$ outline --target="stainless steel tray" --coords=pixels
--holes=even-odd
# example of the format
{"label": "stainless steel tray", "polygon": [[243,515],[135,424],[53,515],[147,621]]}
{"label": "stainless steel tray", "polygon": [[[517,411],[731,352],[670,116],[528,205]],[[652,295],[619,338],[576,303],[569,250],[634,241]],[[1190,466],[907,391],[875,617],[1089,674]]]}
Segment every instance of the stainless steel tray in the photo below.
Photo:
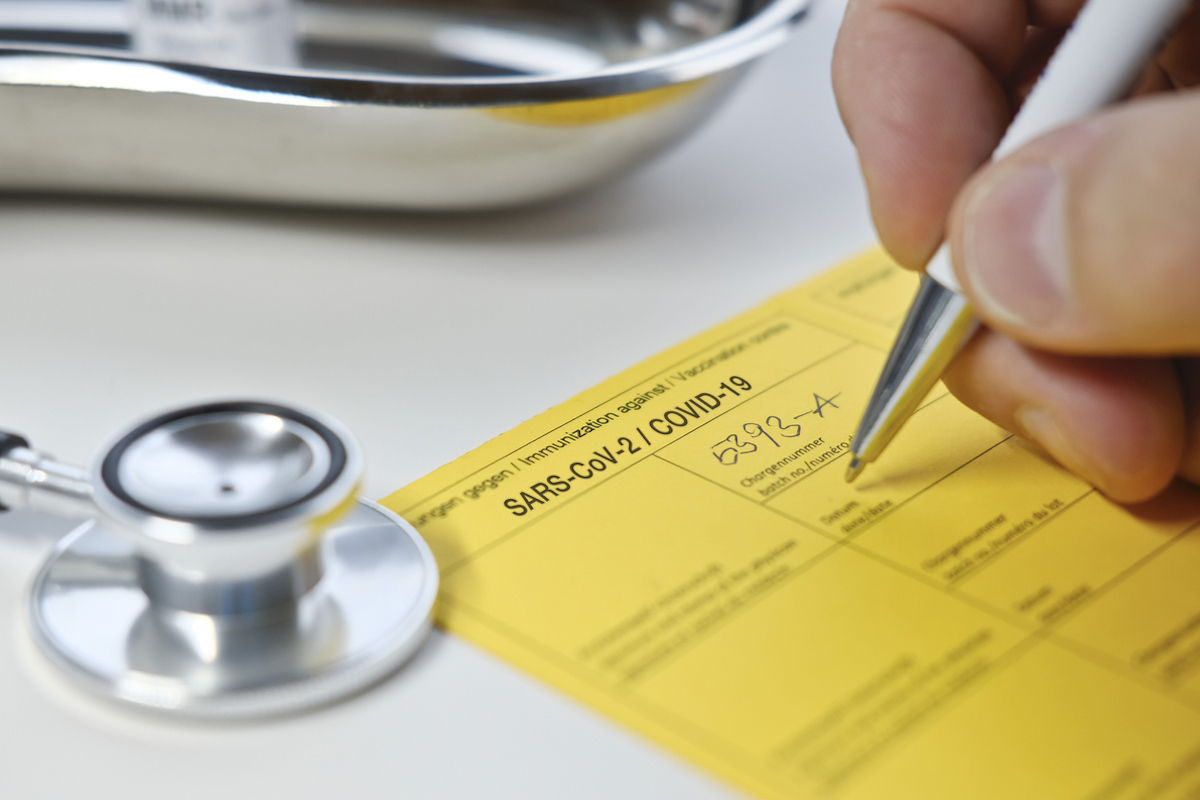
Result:
{"label": "stainless steel tray", "polygon": [[411,209],[479,209],[531,202],[578,189],[630,168],[688,134],[717,106],[753,59],[781,43],[807,10],[810,0],[440,0],[416,2],[302,2],[293,7],[296,66],[218,66],[141,58],[131,50],[131,6],[102,0],[0,0],[0,190],[100,193]]}

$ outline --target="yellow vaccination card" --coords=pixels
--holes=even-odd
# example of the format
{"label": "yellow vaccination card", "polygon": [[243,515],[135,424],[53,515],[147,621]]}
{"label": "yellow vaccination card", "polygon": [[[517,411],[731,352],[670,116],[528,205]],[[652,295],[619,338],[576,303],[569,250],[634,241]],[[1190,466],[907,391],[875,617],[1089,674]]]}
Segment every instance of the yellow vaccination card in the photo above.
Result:
{"label": "yellow vaccination card", "polygon": [[882,457],[852,486],[843,481],[853,430],[915,288],[915,279],[874,250],[631,369],[512,430],[383,501],[418,527],[438,557],[443,579],[439,616],[441,624],[740,788],[762,798],[1157,800],[1200,796],[1200,492],[1182,485],[1143,507],[1115,506],[1043,455],[960,405],[939,386]]}

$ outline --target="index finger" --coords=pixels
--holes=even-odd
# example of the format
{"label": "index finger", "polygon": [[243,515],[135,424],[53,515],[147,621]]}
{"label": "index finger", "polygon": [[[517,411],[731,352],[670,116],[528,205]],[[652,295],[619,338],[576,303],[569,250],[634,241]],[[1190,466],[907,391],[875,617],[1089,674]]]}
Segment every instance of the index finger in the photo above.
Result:
{"label": "index finger", "polygon": [[851,0],[838,38],[833,65],[834,89],[845,125],[856,146],[870,197],[873,217],[882,242],[899,261],[909,266],[922,266],[942,240],[946,217],[957,193],[971,174],[988,159],[1013,116],[1005,81],[1020,64],[1031,25],[1055,28],[1068,26],[1085,0]]}

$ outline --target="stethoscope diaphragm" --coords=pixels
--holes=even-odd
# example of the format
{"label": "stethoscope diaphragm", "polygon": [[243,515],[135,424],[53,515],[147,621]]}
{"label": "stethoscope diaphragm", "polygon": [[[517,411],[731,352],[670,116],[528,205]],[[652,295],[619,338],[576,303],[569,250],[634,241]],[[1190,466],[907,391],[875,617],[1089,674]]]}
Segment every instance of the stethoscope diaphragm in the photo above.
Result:
{"label": "stethoscope diaphragm", "polygon": [[438,581],[436,562],[416,530],[390,511],[355,497],[363,469],[359,450],[349,434],[333,420],[275,404],[231,401],[177,409],[133,426],[115,435],[83,473],[30,450],[23,440],[0,454],[0,503],[39,507],[38,473],[59,477],[58,506],[67,498],[95,515],[58,544],[39,572],[30,592],[29,615],[33,636],[45,655],[78,683],[106,697],[143,707],[198,716],[239,717],[294,711],[350,694],[387,675],[418,648],[429,630]]}

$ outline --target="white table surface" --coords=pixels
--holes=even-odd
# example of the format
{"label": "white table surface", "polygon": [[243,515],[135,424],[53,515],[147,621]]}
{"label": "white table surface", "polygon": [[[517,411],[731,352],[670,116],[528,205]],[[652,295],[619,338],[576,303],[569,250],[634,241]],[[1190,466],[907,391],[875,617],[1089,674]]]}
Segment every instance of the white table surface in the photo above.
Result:
{"label": "white table surface", "polygon": [[[791,43],[762,62],[720,113],[683,146],[633,175],[568,200],[504,214],[454,217],[0,196],[0,426],[25,433],[37,447],[79,464],[108,433],[145,413],[206,398],[250,396],[293,402],[333,414],[356,432],[368,455],[367,496],[380,497],[608,376],[747,308],[873,242],[855,157],[837,118],[827,66],[843,3],[825,0]],[[41,557],[66,523],[13,512],[0,518],[0,798],[83,798],[465,798],[730,798],[737,791],[462,640],[437,632],[416,659],[386,683],[333,708],[282,720],[240,725],[168,722],[112,708],[65,686],[38,660],[22,624],[22,596]]]}

